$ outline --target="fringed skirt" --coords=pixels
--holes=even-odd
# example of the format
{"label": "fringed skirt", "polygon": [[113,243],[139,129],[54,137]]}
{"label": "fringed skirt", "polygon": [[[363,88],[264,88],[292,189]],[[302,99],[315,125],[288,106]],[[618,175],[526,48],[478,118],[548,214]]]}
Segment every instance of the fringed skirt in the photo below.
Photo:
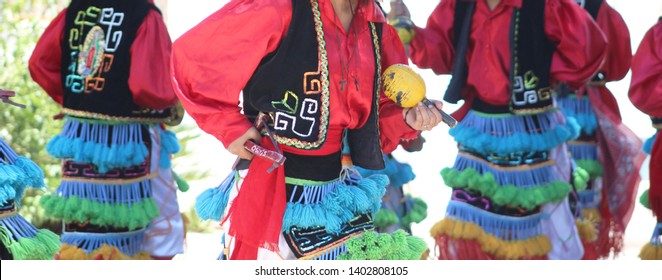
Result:
{"label": "fringed skirt", "polygon": [[411,235],[411,224],[420,222],[427,217],[427,205],[421,198],[415,198],[408,194],[403,189],[404,185],[416,178],[410,165],[397,161],[392,154],[384,156],[386,168],[382,170],[369,170],[356,167],[363,177],[379,174],[388,176],[390,181],[386,188],[385,194],[382,198],[381,208],[374,216],[374,225],[377,232],[391,233],[397,230],[403,230]]}
{"label": "fringed skirt", "polygon": [[[397,231],[392,234],[381,234],[374,231],[373,216],[381,207],[385,188],[389,181],[388,176],[377,174],[362,178],[357,172],[341,172],[340,155],[336,154],[326,159],[322,157],[308,157],[286,153],[286,196],[287,204],[284,212],[278,253],[263,249],[258,250],[258,259],[347,260],[411,260],[420,259],[427,247],[422,239],[410,236],[403,231]],[[202,194],[196,203],[196,209],[202,218],[220,219],[218,208],[223,212],[227,201],[231,202],[241,188],[243,171],[228,177],[222,186]],[[219,259],[227,259],[232,255],[234,243],[232,236],[225,235],[223,239],[227,242],[227,247]]]}
{"label": "fringed skirt", "polygon": [[[56,191],[51,195],[42,197],[41,204],[52,217],[63,220],[65,224],[62,236],[63,246],[58,257],[62,259],[144,259],[149,258],[149,254],[142,252],[145,229],[155,217],[159,216],[159,209],[153,198],[151,183],[151,179],[156,176],[157,165],[168,156],[168,151],[178,150],[176,139],[170,139],[174,136],[166,133],[157,126],[150,126],[138,123],[119,123],[102,120],[77,118],[68,116],[63,131],[48,143],[47,150],[51,155],[62,160],[62,180]],[[160,151],[153,149],[150,134],[151,129],[158,130],[163,139]]]}
{"label": "fringed skirt", "polygon": [[571,171],[565,142],[578,136],[578,128],[574,119],[566,119],[558,109],[532,115],[515,115],[508,113],[487,113],[471,110],[461,122],[449,132],[459,144],[459,152],[453,167],[440,171],[445,183],[454,190],[444,219],[432,227],[431,234],[437,243],[439,259],[521,259],[576,258],[579,253],[572,250],[572,255],[564,254],[560,248],[569,242],[576,248],[577,233],[566,199],[572,188],[570,183]]}
{"label": "fringed skirt", "polygon": [[59,248],[60,244],[59,237],[51,231],[43,229],[38,229],[17,213],[17,202],[20,202],[26,188],[44,188],[44,173],[35,163],[24,157],[19,156],[0,138],[0,243],[0,259],[7,260],[44,260],[53,259]]}

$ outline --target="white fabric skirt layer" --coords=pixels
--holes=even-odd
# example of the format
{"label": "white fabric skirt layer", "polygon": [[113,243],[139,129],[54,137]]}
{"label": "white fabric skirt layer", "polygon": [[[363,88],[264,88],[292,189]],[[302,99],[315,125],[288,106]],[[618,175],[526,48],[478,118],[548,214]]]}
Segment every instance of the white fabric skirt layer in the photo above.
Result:
{"label": "white fabric skirt layer", "polygon": [[158,173],[151,181],[153,199],[154,199],[159,208],[160,216],[154,219],[148,227],[145,235],[144,250],[148,252],[154,257],[169,257],[184,253],[184,223],[180,211],[177,199],[177,193],[178,189],[175,185],[171,168],[160,168],[158,158],[161,154],[161,150],[160,139],[158,131],[154,128],[150,128],[150,132],[152,141],[152,158],[150,172],[151,174]]}

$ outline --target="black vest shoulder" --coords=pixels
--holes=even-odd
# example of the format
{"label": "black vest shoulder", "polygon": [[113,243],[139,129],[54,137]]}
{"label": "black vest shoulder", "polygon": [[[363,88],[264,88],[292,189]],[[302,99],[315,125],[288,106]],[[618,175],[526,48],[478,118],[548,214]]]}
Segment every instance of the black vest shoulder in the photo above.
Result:
{"label": "black vest shoulder", "polygon": [[146,0],[72,0],[67,9],[65,18],[64,39],[62,43],[62,77],[64,89],[64,112],[68,114],[96,118],[129,120],[136,119],[149,121],[163,119],[169,115],[169,110],[157,111],[137,106],[133,101],[133,97],[128,84],[131,60],[130,49],[135,39],[137,31],[150,10],[157,8]]}
{"label": "black vest shoulder", "polygon": [[596,20],[598,15],[599,10],[602,5],[604,1],[605,0],[575,0],[576,4],[577,3],[583,8],[591,15],[594,20]]}
{"label": "black vest shoulder", "polygon": [[[500,108],[498,112],[507,111],[518,114],[526,114],[535,113],[547,110],[553,106],[552,90],[550,86],[550,74],[552,57],[556,47],[555,43],[550,42],[545,33],[545,0],[527,0],[522,2],[522,7],[514,9],[510,27],[511,69],[510,77],[511,81],[511,95],[509,108]],[[474,2],[456,0],[453,31],[456,49],[466,49],[466,43],[458,38],[467,38],[470,28],[462,28],[466,25],[470,26]],[[458,82],[454,85],[466,85],[466,76],[463,81]],[[453,68],[453,73],[462,72]]]}

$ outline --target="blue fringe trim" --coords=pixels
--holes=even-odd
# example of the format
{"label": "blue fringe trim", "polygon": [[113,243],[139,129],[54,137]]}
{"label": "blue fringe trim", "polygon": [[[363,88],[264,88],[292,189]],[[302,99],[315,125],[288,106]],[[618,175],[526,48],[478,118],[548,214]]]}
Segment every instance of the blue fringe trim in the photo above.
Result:
{"label": "blue fringe trim", "polygon": [[105,173],[109,170],[116,168],[125,168],[138,165],[144,162],[149,153],[147,147],[143,141],[142,132],[142,125],[134,123],[128,124],[115,124],[97,123],[68,117],[62,132],[49,141],[46,147],[47,151],[54,157],[62,159],[72,159],[77,162],[84,163],[91,163],[97,165],[99,173]]}
{"label": "blue fringe trim", "polygon": [[588,144],[568,143],[568,149],[571,154],[572,158],[576,160],[598,160],[597,151],[597,145],[593,144]]}
{"label": "blue fringe trim", "polygon": [[594,113],[590,102],[588,96],[584,95],[582,99],[578,99],[576,95],[571,95],[564,98],[557,99],[558,105],[566,116],[575,118],[581,129],[586,135],[593,135],[598,125],[597,117]]}
{"label": "blue fringe trim", "polygon": [[659,132],[656,132],[653,136],[649,138],[645,141],[643,146],[643,150],[645,153],[650,155],[654,143],[657,136]]}
{"label": "blue fringe trim", "polygon": [[347,252],[347,249],[345,243],[326,251],[319,256],[313,259],[314,260],[336,260],[338,256]]}
{"label": "blue fringe trim", "polygon": [[650,243],[656,246],[662,246],[662,223],[657,223],[653,232],[653,234],[651,238]]}
{"label": "blue fringe trim", "polygon": [[524,240],[532,238],[542,234],[542,226],[541,224],[542,214],[538,214],[525,217],[513,217],[494,214],[461,202],[455,201],[450,201],[447,208],[446,215],[451,218],[465,222],[471,222],[481,227],[484,231],[501,239],[510,241],[519,240]]}
{"label": "blue fringe trim", "polygon": [[157,129],[160,135],[161,145],[161,151],[159,165],[162,168],[171,168],[171,155],[175,154],[179,152],[181,148],[178,142],[176,135],[172,131],[164,130],[161,127],[157,126]]}
{"label": "blue fringe trim", "polygon": [[363,178],[352,184],[348,184],[344,182],[338,181],[328,184],[316,186],[297,186],[305,188],[320,188],[311,198],[312,190],[307,198],[311,201],[299,202],[288,202],[283,218],[282,231],[285,231],[293,226],[305,228],[320,226],[324,226],[327,232],[332,233],[338,233],[341,229],[342,225],[350,220],[358,214],[370,212],[375,213],[381,208],[381,199],[385,192],[385,187],[388,183],[388,177],[384,175],[375,175],[365,178]]}
{"label": "blue fringe trim", "polygon": [[15,153],[7,143],[0,139],[0,203],[4,203],[9,199],[13,199],[19,204],[25,189],[30,187],[35,188],[41,188],[45,187],[43,170],[33,162],[25,157],[19,156]]}
{"label": "blue fringe trim", "polygon": [[201,220],[212,220],[219,221],[222,219],[229,200],[229,195],[235,184],[238,175],[236,171],[233,170],[219,186],[205,190],[196,198],[195,209],[198,215]]}
{"label": "blue fringe trim", "polygon": [[103,184],[86,182],[70,181],[63,180],[55,192],[56,195],[65,198],[75,197],[101,203],[116,204],[127,204],[131,208],[131,204],[152,198],[152,189],[148,178],[139,182],[119,185],[117,184]]}
{"label": "blue fringe trim", "polygon": [[[566,118],[561,111],[555,110],[533,115],[490,115],[469,111],[465,118],[455,127],[448,131],[460,144],[484,154],[496,153],[501,154],[529,151],[547,151],[563,143],[578,137],[580,128],[573,118]],[[527,130],[535,126],[537,120],[540,131],[536,133],[531,133]]]}
{"label": "blue fringe trim", "polygon": [[123,253],[129,256],[132,256],[141,250],[145,233],[144,229],[135,231],[118,233],[93,233],[71,232],[64,232],[61,238],[63,243],[69,244],[77,247],[83,250],[88,254],[106,244],[116,247]]}
{"label": "blue fringe trim", "polygon": [[453,168],[461,172],[467,168],[471,168],[475,170],[480,174],[491,173],[500,186],[513,185],[522,189],[539,186],[561,180],[560,174],[555,170],[554,165],[543,165],[536,168],[530,168],[523,170],[495,169],[495,168],[487,162],[477,158],[472,158],[459,154],[456,158]]}
{"label": "blue fringe trim", "polygon": [[10,233],[10,238],[15,241],[17,241],[22,238],[34,238],[39,230],[35,226],[31,224],[21,216],[19,214],[15,214],[15,215],[4,218],[0,220],[0,227],[6,228],[8,230],[7,233]]}
{"label": "blue fringe trim", "polygon": [[[16,201],[17,193],[17,187],[20,186],[25,185],[26,178],[19,168],[15,166],[7,164],[0,164],[0,204],[3,204],[12,199]],[[20,191],[22,192],[22,188]]]}

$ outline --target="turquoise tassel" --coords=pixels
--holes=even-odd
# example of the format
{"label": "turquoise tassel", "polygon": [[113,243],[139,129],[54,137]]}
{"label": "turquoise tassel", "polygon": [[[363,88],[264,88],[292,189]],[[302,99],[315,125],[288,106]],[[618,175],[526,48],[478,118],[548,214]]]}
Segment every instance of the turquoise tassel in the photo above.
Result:
{"label": "turquoise tassel", "polygon": [[201,193],[196,199],[195,206],[194,206],[197,213],[201,220],[212,220],[219,221],[222,219],[229,200],[229,195],[236,181],[236,171],[232,171],[228,177],[217,187],[208,189]]}

